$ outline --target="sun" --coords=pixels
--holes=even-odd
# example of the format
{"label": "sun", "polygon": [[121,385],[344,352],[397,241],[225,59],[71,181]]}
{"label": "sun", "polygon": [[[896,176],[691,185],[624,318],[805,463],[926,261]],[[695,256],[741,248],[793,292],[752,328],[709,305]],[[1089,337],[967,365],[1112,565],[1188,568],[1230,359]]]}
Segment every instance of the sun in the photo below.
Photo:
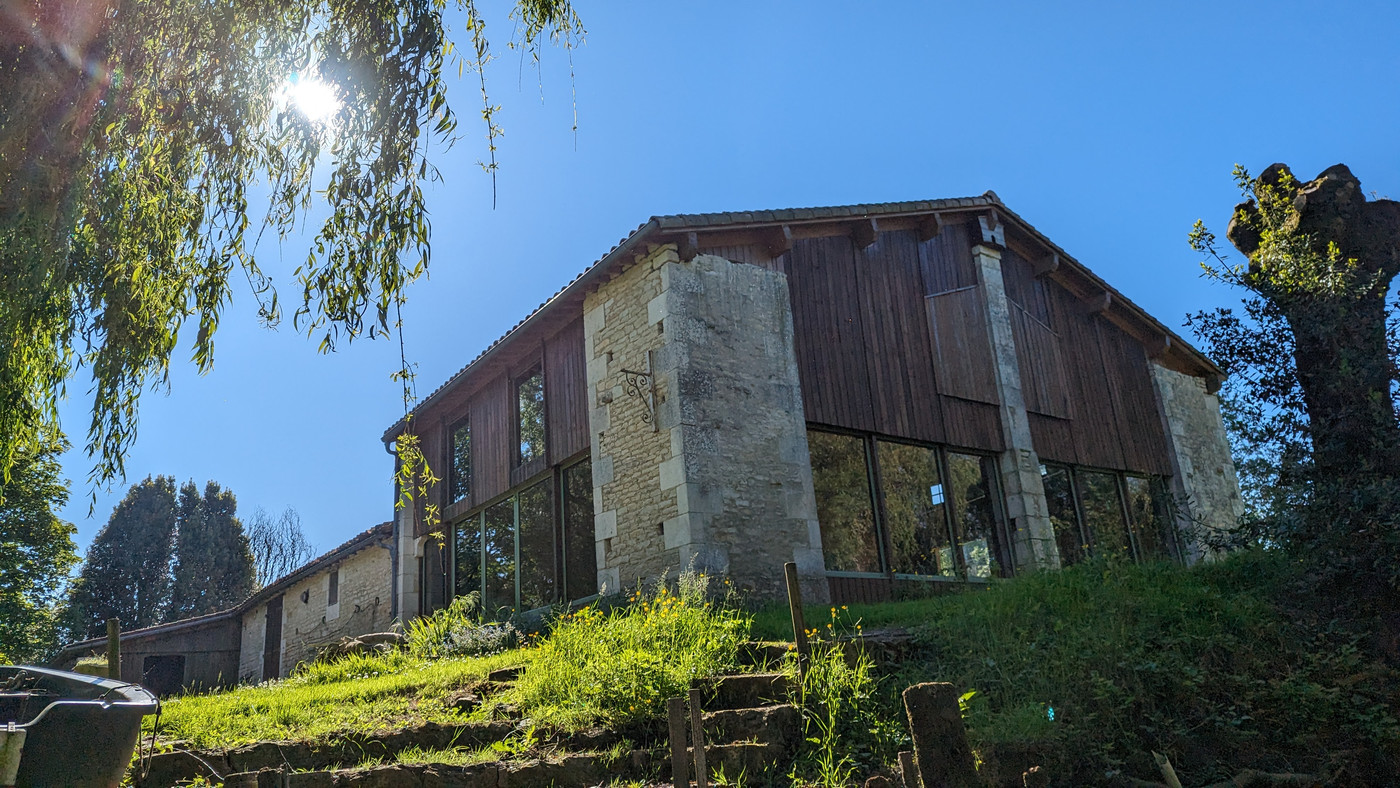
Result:
{"label": "sun", "polygon": [[284,101],[298,111],[310,121],[316,124],[325,124],[330,122],[343,106],[337,95],[333,85],[316,77],[307,77],[294,73],[288,80],[283,90]]}

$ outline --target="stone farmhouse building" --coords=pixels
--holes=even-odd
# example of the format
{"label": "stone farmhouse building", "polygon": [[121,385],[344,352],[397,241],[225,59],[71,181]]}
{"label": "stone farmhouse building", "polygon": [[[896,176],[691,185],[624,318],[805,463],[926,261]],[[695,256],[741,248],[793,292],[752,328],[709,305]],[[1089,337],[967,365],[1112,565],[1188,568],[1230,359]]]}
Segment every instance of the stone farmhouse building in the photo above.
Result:
{"label": "stone farmhouse building", "polygon": [[1188,525],[1233,528],[1242,503],[1215,395],[1223,373],[1204,356],[987,193],[975,198],[825,208],[653,217],[484,351],[384,434],[386,446],[411,429],[440,480],[428,497],[441,513],[441,539],[424,528],[424,500],[395,516],[394,607],[406,617],[440,608],[455,595],[477,591],[492,616],[613,592],[693,566],[768,597],[780,595],[784,562],[795,562],[808,600],[876,601],[936,590],[937,583],[974,581],[1074,563],[1092,554],[1199,561],[1204,552]]}
{"label": "stone farmhouse building", "polygon": [[[313,658],[322,648],[345,637],[388,630],[392,622],[390,591],[392,525],[386,522],[367,530],[267,586],[233,609],[121,633],[121,679],[140,684],[163,696],[187,689],[204,689],[286,677],[298,663]],[[107,653],[105,637],[67,645],[53,663],[68,669],[82,656]]]}
{"label": "stone farmhouse building", "polygon": [[[387,447],[411,429],[440,480],[415,504],[221,613],[123,633],[122,677],[163,693],[281,677],[340,637],[362,635],[443,607],[457,594],[479,593],[486,616],[499,617],[622,590],[691,568],[719,575],[762,598],[782,595],[783,563],[795,561],[806,600],[880,601],[1114,554],[1126,560],[1207,558],[1195,528],[1232,529],[1243,506],[1216,399],[1222,370],[987,193],[975,198],[808,209],[653,217],[474,359],[383,435]],[[105,650],[104,639],[65,647],[58,665]],[[428,502],[442,514],[434,532],[425,527]]]}

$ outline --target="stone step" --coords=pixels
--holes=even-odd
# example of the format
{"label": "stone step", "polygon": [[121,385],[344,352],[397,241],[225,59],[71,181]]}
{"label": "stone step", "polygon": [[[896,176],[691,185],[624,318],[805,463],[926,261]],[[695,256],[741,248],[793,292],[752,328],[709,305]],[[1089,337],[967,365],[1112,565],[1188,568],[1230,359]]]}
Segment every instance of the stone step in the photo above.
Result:
{"label": "stone step", "polygon": [[712,711],[704,714],[702,720],[707,743],[722,745],[745,743],[755,743],[769,745],[790,756],[795,754],[802,739],[802,724],[800,710],[790,703],[756,708]]}
{"label": "stone step", "polygon": [[558,758],[504,763],[486,763],[469,766],[454,766],[439,764],[415,765],[392,765],[350,770],[301,772],[272,768],[229,775],[224,783],[227,788],[568,788],[585,788],[605,782],[614,774],[591,755],[566,755]]}
{"label": "stone step", "polygon": [[776,703],[786,703],[796,687],[794,681],[784,673],[755,673],[751,674],[739,674],[696,680],[694,686],[702,692],[704,707],[711,710],[730,709],[748,709]]}
{"label": "stone step", "polygon": [[[785,752],[770,744],[758,743],[737,743],[706,746],[706,768],[713,786],[723,778],[724,783],[739,785],[773,785],[789,771],[794,754]],[[662,769],[662,779],[669,781],[671,776],[670,766],[668,762]],[[689,776],[693,779],[693,751],[687,747],[687,757],[692,765]]]}

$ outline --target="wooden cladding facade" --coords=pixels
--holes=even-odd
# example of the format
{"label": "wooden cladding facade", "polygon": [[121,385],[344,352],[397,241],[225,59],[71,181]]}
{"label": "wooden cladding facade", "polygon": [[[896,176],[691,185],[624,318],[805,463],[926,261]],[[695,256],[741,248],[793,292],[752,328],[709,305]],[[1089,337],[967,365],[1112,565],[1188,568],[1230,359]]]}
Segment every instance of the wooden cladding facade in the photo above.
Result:
{"label": "wooden cladding facade", "polygon": [[[790,249],[774,258],[760,245],[703,247],[700,251],[781,271],[788,276],[805,415],[808,423],[983,451],[1004,450],[992,353],[983,298],[971,249],[981,234],[976,222],[947,223],[938,234],[921,241],[915,229],[881,232],[864,248],[845,235],[795,239]],[[1095,467],[1168,475],[1171,470],[1144,346],[1036,266],[1024,242],[1003,250],[1002,265],[1024,395],[1035,446],[1043,459]]]}
{"label": "wooden cladding facade", "polygon": [[[444,523],[512,490],[551,467],[589,449],[588,407],[582,314],[550,335],[540,338],[520,337],[508,361],[460,381],[452,392],[415,417],[422,423],[436,424],[439,428],[421,431],[424,455],[436,463],[434,473],[442,479],[433,494],[444,512]],[[544,376],[546,457],[518,466],[517,381],[520,376],[539,366]],[[466,498],[455,503],[449,500],[447,477],[451,470],[452,432],[466,421],[470,424],[471,477]]]}

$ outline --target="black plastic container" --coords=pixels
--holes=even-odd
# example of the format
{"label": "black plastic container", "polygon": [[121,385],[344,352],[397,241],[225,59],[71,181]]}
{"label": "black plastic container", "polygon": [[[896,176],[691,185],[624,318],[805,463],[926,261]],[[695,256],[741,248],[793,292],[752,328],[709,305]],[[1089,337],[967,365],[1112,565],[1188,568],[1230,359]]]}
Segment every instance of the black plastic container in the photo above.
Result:
{"label": "black plastic container", "polygon": [[26,731],[15,788],[106,788],[119,786],[127,770],[139,738],[142,718],[157,711],[157,698],[138,684],[31,666],[0,666],[0,729],[12,722]]}

